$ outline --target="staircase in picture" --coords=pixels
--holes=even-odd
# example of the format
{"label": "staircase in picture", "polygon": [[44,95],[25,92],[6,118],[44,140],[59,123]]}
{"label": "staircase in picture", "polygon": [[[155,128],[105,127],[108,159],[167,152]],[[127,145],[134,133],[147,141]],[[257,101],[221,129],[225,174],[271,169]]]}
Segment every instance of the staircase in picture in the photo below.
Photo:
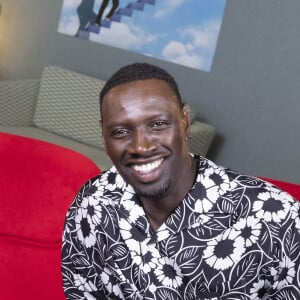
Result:
{"label": "staircase in picture", "polygon": [[145,4],[155,5],[155,0],[139,0],[135,1],[131,1],[126,7],[120,8],[116,11],[109,20],[105,19],[101,21],[100,26],[97,24],[90,24],[87,28],[86,30],[80,30],[77,34],[78,37],[85,39],[89,39],[89,37],[90,33],[94,33],[99,34],[101,30],[101,28],[105,28],[109,29],[111,26],[112,22],[121,22],[123,16],[130,17],[131,17],[134,11],[143,11],[144,9]]}

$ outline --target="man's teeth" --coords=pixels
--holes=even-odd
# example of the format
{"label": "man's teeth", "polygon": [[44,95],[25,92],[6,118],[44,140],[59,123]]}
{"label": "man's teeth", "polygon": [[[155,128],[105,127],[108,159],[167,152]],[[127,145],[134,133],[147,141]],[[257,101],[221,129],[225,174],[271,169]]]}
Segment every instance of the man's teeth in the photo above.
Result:
{"label": "man's teeth", "polygon": [[161,159],[147,164],[139,165],[135,165],[133,166],[134,170],[135,170],[142,173],[146,173],[151,171],[156,168],[161,164],[163,160]]}

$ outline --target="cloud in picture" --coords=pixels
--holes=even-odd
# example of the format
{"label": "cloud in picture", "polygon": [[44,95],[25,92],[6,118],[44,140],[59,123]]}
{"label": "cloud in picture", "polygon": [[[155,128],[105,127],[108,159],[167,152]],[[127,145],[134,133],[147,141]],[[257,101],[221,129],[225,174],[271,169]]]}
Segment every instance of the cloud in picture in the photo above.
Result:
{"label": "cloud in picture", "polygon": [[95,42],[135,52],[189,67],[206,71],[210,71],[222,22],[226,0],[166,0],[162,1],[154,0],[154,4],[144,3],[137,1],[119,0],[119,6],[110,20],[103,21],[111,8],[111,4],[105,10],[99,27],[96,23],[96,17],[102,2],[101,0],[63,0],[61,16],[58,28],[58,32]]}

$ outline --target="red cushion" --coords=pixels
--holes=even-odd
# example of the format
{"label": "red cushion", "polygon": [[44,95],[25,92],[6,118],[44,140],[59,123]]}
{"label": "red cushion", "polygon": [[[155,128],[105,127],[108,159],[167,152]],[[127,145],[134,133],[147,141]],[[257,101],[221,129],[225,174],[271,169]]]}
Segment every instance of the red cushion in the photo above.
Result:
{"label": "red cushion", "polygon": [[283,190],[287,192],[291,195],[296,199],[300,201],[300,185],[283,181],[267,178],[262,178],[262,177],[260,178],[271,183],[275,185]]}
{"label": "red cushion", "polygon": [[4,133],[0,133],[0,182],[1,186],[0,193],[0,281],[3,288],[1,292],[1,299],[10,300],[30,300],[35,299],[52,300],[65,299],[62,289],[62,283],[60,267],[61,238],[65,216],[67,210],[80,187],[86,180],[99,174],[100,170],[91,160],[81,154],[66,148],[42,141]]}

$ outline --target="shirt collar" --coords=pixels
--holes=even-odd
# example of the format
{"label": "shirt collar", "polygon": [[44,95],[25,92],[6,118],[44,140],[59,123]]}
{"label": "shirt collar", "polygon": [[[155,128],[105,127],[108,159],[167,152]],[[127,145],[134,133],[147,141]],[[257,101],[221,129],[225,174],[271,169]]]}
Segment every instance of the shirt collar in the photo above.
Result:
{"label": "shirt collar", "polygon": [[[201,197],[210,189],[204,184],[208,177],[208,175],[204,172],[210,168],[210,161],[204,158],[193,155],[192,156],[199,160],[198,168],[195,182],[193,186],[178,206],[165,222],[160,227],[156,232],[153,232],[147,219],[143,208],[132,186],[124,182],[124,187],[120,202],[119,212],[122,217],[126,219],[134,226],[145,233],[149,237],[151,237],[151,242],[165,240],[171,235],[190,228],[198,227],[212,219],[214,214],[213,209],[209,214],[199,208],[199,204],[204,206],[207,200],[203,200],[203,204]],[[212,190],[212,205],[214,205],[213,201],[216,202],[219,197],[217,186],[217,184],[215,190]],[[213,169],[209,172],[214,173]]]}

